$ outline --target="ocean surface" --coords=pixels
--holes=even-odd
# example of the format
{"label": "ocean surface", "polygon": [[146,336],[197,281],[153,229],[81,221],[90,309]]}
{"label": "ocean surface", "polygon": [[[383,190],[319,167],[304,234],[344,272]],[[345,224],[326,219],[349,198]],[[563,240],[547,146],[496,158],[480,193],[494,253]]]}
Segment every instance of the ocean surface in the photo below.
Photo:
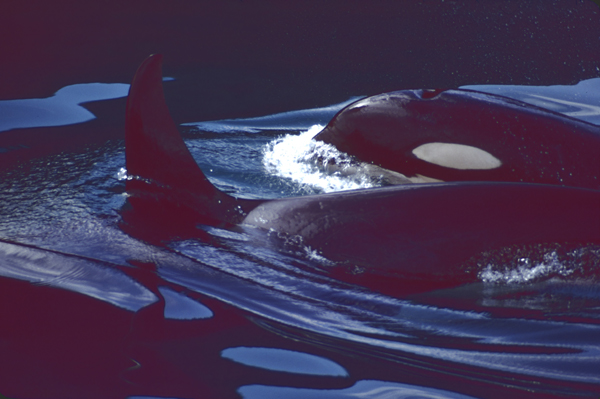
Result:
{"label": "ocean surface", "polygon": [[[67,151],[40,156],[0,171],[0,269],[4,324],[0,329],[0,348],[4,347],[3,374],[26,385],[4,381],[0,393],[14,397],[39,397],[34,384],[47,384],[47,397],[191,398],[210,391],[205,397],[282,398],[532,398],[596,397],[600,396],[600,248],[593,245],[579,249],[545,248],[510,262],[492,255],[476,272],[479,282],[465,286],[408,296],[389,297],[368,288],[341,282],[327,272],[332,263],[310,249],[282,252],[274,246],[257,245],[248,234],[200,225],[204,238],[154,243],[130,236],[121,227],[120,211],[127,202],[124,141],[112,139],[81,151]],[[329,158],[352,160],[332,147],[312,140],[337,111],[360,97],[359,93],[344,103],[244,119],[190,122],[178,127],[199,166],[219,189],[241,198],[277,198],[373,187],[378,184],[359,172],[350,175],[329,172],[322,164]],[[75,125],[83,132],[95,115],[80,104],[126,96],[127,85],[116,83],[67,86],[50,98],[0,101],[0,124],[0,131],[52,127],[45,134],[60,134],[60,126]],[[597,77],[572,86],[468,86],[464,88],[505,95],[600,125],[600,81]],[[19,145],[0,146],[0,154],[18,150]]]}

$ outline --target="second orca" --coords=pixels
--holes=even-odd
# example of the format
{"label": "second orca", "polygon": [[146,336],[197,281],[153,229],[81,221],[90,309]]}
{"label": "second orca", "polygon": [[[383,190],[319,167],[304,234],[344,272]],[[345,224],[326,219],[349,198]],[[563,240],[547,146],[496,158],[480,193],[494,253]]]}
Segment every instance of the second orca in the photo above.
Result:
{"label": "second orca", "polygon": [[382,94],[362,99],[342,109],[314,139],[330,144],[364,162],[397,172],[416,182],[429,181],[496,181],[538,183],[600,189],[600,127],[565,115],[506,97],[469,90],[457,89],[453,90],[406,90]]}
{"label": "second orca", "polygon": [[[583,245],[600,243],[600,191],[583,188],[562,187],[557,185],[485,182],[414,184],[272,200],[252,200],[235,198],[215,188],[197,165],[181,137],[169,113],[162,90],[162,55],[152,55],[136,71],[129,93],[126,115],[126,165],[129,177],[126,184],[128,203],[122,211],[125,229],[150,240],[181,238],[199,233],[198,224],[246,232],[266,239],[273,231],[280,237],[286,237],[332,262],[330,272],[340,279],[367,286],[374,290],[397,296],[477,281],[477,276],[464,270],[464,265],[479,254],[513,245],[556,243]],[[507,161],[495,154],[503,162]]]}

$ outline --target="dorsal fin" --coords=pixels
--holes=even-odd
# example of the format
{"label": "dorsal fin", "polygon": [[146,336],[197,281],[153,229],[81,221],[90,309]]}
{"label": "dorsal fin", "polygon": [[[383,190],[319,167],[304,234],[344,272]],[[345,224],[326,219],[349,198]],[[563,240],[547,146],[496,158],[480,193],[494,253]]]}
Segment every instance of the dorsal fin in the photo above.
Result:
{"label": "dorsal fin", "polygon": [[199,190],[206,195],[214,195],[216,190],[197,165],[181,137],[167,107],[162,88],[162,55],[156,54],[149,57],[141,64],[135,75],[130,88],[127,104],[126,119],[126,167],[129,175],[147,179],[162,185],[166,185],[175,189]]}
{"label": "dorsal fin", "polygon": [[184,142],[171,116],[165,101],[162,85],[162,55],[156,54],[150,56],[140,65],[131,84],[126,109],[126,166],[129,177],[126,187],[129,194],[139,197],[152,197],[161,202],[176,205],[174,209],[190,210],[199,215],[198,222],[211,225],[234,224],[240,221],[241,210],[247,212],[259,204],[246,200],[238,200],[220,191],[213,186],[196,163]]}

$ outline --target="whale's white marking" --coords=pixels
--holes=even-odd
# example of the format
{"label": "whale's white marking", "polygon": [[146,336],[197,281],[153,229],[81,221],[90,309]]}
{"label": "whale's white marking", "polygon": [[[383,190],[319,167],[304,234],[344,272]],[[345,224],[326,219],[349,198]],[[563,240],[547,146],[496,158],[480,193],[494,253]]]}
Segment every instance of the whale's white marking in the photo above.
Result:
{"label": "whale's white marking", "polygon": [[412,151],[415,156],[421,160],[441,166],[455,169],[466,170],[486,170],[498,168],[502,164],[501,161],[489,153],[476,147],[461,144],[449,143],[433,142],[419,146]]}

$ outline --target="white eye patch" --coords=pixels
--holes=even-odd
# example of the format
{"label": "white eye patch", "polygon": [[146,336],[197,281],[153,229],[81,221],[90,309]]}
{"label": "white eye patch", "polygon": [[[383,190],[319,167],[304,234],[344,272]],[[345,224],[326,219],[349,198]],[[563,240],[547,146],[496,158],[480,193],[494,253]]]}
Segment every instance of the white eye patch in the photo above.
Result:
{"label": "white eye patch", "polygon": [[491,154],[483,150],[476,147],[459,144],[434,142],[425,144],[413,149],[412,153],[418,158],[424,161],[444,167],[463,170],[483,170],[494,169],[501,166],[502,162]]}

